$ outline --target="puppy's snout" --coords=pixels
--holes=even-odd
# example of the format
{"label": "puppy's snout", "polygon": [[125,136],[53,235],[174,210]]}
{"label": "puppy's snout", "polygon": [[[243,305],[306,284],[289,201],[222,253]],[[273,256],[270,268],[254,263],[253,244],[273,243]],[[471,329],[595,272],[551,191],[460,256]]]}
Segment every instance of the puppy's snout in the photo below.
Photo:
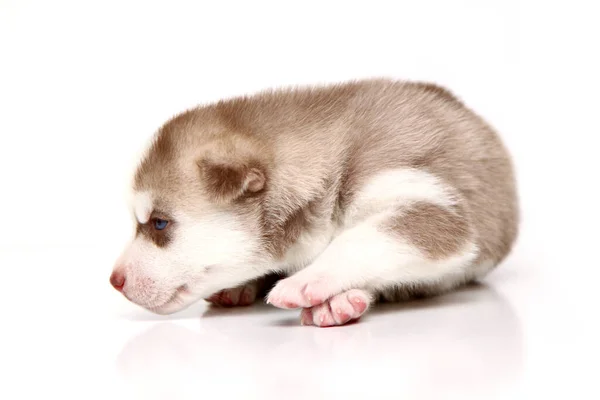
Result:
{"label": "puppy's snout", "polygon": [[124,273],[120,271],[113,271],[110,277],[110,282],[113,287],[118,291],[122,291],[123,287],[124,287],[126,278]]}

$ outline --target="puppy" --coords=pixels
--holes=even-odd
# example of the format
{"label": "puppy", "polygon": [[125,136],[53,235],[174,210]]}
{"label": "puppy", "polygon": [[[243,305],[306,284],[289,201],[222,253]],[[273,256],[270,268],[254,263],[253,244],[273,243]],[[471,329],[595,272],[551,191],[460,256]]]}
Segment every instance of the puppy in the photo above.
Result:
{"label": "puppy", "polygon": [[[267,291],[266,301],[279,308],[301,309],[301,322],[322,327],[340,325],[359,319],[376,301],[438,295],[485,276],[509,255],[518,234],[519,211],[514,169],[505,145],[491,127],[446,89],[427,83],[372,79],[328,85],[272,90],[192,108],[172,118],[160,128],[134,174],[132,210],[137,225],[134,236],[117,261],[110,279],[111,284],[133,303],[159,314],[174,313],[201,299],[225,305],[247,305],[256,300],[261,289]],[[273,286],[265,286],[264,277],[275,273],[286,276]]]}

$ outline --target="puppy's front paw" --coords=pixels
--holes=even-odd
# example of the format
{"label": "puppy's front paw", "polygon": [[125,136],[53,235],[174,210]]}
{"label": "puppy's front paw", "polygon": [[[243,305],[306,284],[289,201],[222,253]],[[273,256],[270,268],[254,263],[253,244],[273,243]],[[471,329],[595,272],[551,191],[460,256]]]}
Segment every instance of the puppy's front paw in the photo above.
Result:
{"label": "puppy's front paw", "polygon": [[267,303],[271,304],[277,307],[286,309],[303,308],[307,308],[324,303],[327,299],[336,294],[325,282],[327,281],[322,279],[308,281],[299,276],[293,276],[289,278],[281,280],[269,293],[267,297]]}
{"label": "puppy's front paw", "polygon": [[370,294],[364,290],[356,289],[352,289],[334,296],[322,304],[302,310],[301,317],[301,323],[304,325],[314,325],[320,327],[326,327],[343,325],[357,320],[365,313],[372,301]]}
{"label": "puppy's front paw", "polygon": [[252,282],[236,288],[228,289],[223,290],[214,294],[205,300],[216,305],[225,307],[248,306],[252,304],[256,299],[258,291],[257,283]]}

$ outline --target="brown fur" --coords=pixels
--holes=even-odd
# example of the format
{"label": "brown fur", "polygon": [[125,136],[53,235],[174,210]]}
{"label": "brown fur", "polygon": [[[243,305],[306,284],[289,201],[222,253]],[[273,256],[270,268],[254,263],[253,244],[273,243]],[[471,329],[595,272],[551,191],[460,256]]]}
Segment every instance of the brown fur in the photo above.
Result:
{"label": "brown fur", "polygon": [[[149,188],[166,193],[188,209],[201,212],[196,200],[206,194],[225,202],[252,168],[256,168],[264,179],[255,195],[229,204],[238,214],[245,215],[249,229],[256,230],[263,239],[264,249],[275,259],[281,258],[302,233],[328,222],[339,223],[355,195],[370,178],[386,169],[414,167],[434,174],[456,189],[460,196],[464,219],[429,204],[422,204],[401,214],[390,224],[393,230],[404,234],[431,258],[440,258],[453,252],[472,231],[480,250],[479,261],[500,262],[509,252],[517,236],[519,215],[513,169],[506,149],[492,128],[447,90],[432,84],[373,79],[319,87],[269,91],[194,108],[173,118],[162,127],[136,174],[135,189]],[[206,158],[219,161],[220,169],[213,169],[205,163]]]}
{"label": "brown fur", "polygon": [[445,88],[439,86],[428,82],[413,82],[412,85],[426,93],[430,93],[441,100],[442,100],[449,104],[453,103],[457,106],[463,106],[463,104],[455,95]]}
{"label": "brown fur", "polygon": [[423,252],[425,256],[433,260],[438,260],[455,254],[471,237],[470,225],[464,214],[447,210],[435,204],[420,202],[405,210],[401,210],[385,224],[384,228],[392,233],[408,241]]}
{"label": "brown fur", "polygon": [[249,193],[255,194],[263,189],[265,181],[265,177],[262,168],[259,164],[251,165],[228,163],[222,164],[203,159],[198,162],[201,173],[201,178],[204,180],[208,193],[212,194],[212,198],[217,201],[231,201]]}

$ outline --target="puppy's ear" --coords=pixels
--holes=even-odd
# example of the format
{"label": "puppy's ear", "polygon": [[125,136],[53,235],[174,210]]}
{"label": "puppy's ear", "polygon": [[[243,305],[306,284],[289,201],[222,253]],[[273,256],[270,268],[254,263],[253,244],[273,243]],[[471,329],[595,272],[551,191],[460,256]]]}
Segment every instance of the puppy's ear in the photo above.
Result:
{"label": "puppy's ear", "polygon": [[208,158],[202,158],[198,163],[202,179],[208,193],[214,200],[229,202],[245,196],[261,192],[265,186],[266,178],[264,169],[259,163],[253,162],[245,163],[220,160],[215,160]]}

